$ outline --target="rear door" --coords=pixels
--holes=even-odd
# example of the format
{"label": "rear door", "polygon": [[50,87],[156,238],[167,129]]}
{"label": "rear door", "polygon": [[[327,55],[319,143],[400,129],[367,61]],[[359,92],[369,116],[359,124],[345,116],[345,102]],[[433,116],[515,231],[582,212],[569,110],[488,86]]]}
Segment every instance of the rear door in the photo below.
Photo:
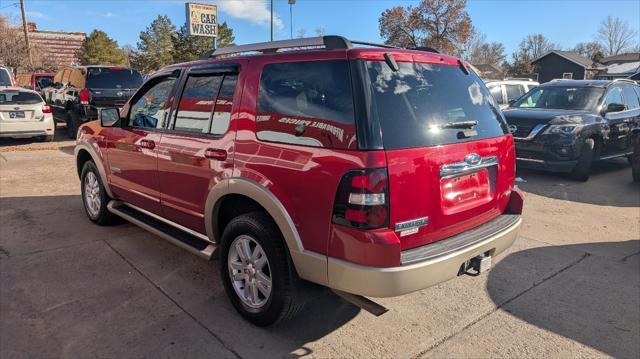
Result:
{"label": "rear door", "polygon": [[[628,146],[628,137],[630,133],[628,120],[629,112],[626,108],[625,110],[617,112],[610,112],[605,115],[609,128],[609,138],[604,147],[602,152],[605,155],[617,154],[623,151],[625,151]],[[611,104],[625,104],[623,97],[623,86],[615,85],[609,88],[605,96],[603,107],[605,109]]]}
{"label": "rear door", "polygon": [[394,72],[384,61],[368,61],[367,65],[375,109],[381,125],[382,137],[388,163],[391,228],[400,227],[404,221],[425,220],[428,224],[415,233],[408,232],[400,235],[402,248],[407,249],[449,237],[477,226],[501,214],[505,208],[514,179],[515,154],[512,136],[508,134],[505,122],[492,97],[480,79],[472,72],[468,73],[458,66],[399,62],[399,71]]}
{"label": "rear door", "polygon": [[238,103],[237,99],[238,65],[222,65],[213,67],[193,68],[186,74],[175,113],[172,117],[170,130],[163,135],[159,148],[158,166],[161,197],[162,213],[165,218],[201,233],[205,233],[204,216],[205,204],[209,190],[219,182],[231,176],[233,168],[233,141],[236,133],[230,126],[234,104]]}
{"label": "rear door", "polygon": [[111,185],[114,193],[118,198],[156,214],[161,214],[159,185],[157,169],[158,146],[161,140],[163,130],[167,123],[173,102],[178,72],[156,76],[149,80],[133,98],[129,105],[122,110],[125,114],[124,124],[121,128],[117,127],[111,127],[107,139],[107,151]]}

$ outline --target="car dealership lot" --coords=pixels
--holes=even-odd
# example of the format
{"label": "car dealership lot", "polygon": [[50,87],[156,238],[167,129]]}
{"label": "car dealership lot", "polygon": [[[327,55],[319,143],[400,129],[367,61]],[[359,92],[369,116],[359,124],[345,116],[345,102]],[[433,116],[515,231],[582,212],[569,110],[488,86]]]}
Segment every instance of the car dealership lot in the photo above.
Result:
{"label": "car dealership lot", "polygon": [[1,141],[0,146],[0,357],[271,357],[294,356],[341,357],[490,357],[595,356],[640,357],[640,185],[632,183],[629,167],[624,160],[600,164],[587,183],[574,182],[562,176],[530,172],[517,173],[527,182],[518,183],[526,193],[524,224],[515,246],[495,260],[491,272],[477,277],[465,276],[406,296],[377,300],[391,310],[380,318],[360,310],[327,291],[322,292],[300,316],[276,328],[257,328],[240,318],[223,293],[216,262],[208,263],[130,224],[102,228],[91,224],[83,213],[71,142],[53,142],[53,149],[43,150],[18,142]]}

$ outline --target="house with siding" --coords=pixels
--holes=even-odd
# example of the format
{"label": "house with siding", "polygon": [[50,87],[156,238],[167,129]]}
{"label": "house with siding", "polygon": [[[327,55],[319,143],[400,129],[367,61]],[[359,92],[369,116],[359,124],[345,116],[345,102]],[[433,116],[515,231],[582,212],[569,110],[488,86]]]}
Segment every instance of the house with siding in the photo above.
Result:
{"label": "house with siding", "polygon": [[568,51],[552,50],[532,61],[535,75],[537,73],[538,82],[542,83],[557,79],[571,79],[578,80],[595,78],[599,71],[603,69],[602,65],[594,62],[582,56],[575,52]]}
{"label": "house with siding", "polygon": [[601,62],[605,67],[598,75],[597,78],[600,79],[610,80],[620,78],[631,78],[635,80],[640,80],[640,53],[624,53],[626,54],[621,54],[604,58]]}

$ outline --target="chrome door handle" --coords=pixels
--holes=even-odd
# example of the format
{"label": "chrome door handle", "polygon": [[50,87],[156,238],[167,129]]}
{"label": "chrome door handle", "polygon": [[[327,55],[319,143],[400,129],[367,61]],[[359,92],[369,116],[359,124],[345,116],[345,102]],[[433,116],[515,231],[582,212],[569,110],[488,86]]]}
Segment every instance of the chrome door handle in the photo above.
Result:
{"label": "chrome door handle", "polygon": [[155,147],[155,143],[153,140],[143,139],[141,140],[140,141],[140,147],[143,148],[153,150]]}
{"label": "chrome door handle", "polygon": [[209,159],[221,161],[225,161],[227,157],[227,153],[225,149],[220,149],[206,148],[204,152],[204,157]]}

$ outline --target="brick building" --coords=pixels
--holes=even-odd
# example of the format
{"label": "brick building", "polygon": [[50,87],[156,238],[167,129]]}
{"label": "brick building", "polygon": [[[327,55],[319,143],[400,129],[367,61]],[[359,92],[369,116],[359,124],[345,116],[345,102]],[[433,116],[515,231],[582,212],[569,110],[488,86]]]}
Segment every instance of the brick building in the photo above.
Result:
{"label": "brick building", "polygon": [[76,53],[80,48],[87,35],[82,32],[70,32],[50,31],[38,30],[35,23],[29,21],[28,26],[28,34],[31,45],[43,53],[48,65],[57,69],[64,66],[74,65],[79,63]]}

